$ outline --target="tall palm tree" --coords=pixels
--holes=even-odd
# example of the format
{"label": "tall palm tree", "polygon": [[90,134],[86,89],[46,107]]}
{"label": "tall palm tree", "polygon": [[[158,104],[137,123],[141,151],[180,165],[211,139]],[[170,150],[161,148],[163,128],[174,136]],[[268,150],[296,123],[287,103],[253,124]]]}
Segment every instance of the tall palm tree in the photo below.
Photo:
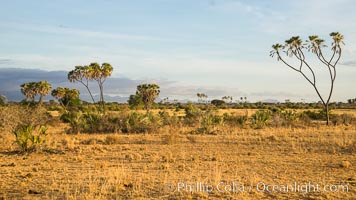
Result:
{"label": "tall palm tree", "polygon": [[78,82],[82,84],[87,90],[94,104],[95,102],[93,96],[89,87],[89,82],[91,79],[91,74],[89,66],[75,66],[75,69],[69,72],[68,75],[68,80],[71,82]]}
{"label": "tall palm tree", "polygon": [[99,87],[100,93],[100,100],[102,107],[104,113],[105,113],[105,109],[104,92],[104,82],[106,81],[107,77],[111,76],[111,75],[113,71],[113,67],[108,63],[103,63],[101,66],[97,63],[91,63],[89,66],[89,70],[90,76],[93,80],[97,81]]}
{"label": "tall palm tree", "polygon": [[[345,43],[343,41],[344,37],[340,33],[336,32],[332,32],[330,35],[332,39],[331,50],[331,56],[327,60],[322,50],[326,46],[323,39],[321,39],[316,35],[309,36],[309,37],[305,44],[303,44],[302,39],[298,36],[292,37],[288,40],[286,40],[284,45],[278,44],[272,45],[272,50],[270,56],[277,56],[277,60],[283,62],[287,66],[293,70],[301,74],[314,89],[322,103],[326,114],[326,124],[329,125],[329,105],[331,97],[333,92],[336,75],[336,66],[339,61],[341,57],[342,51],[341,45]],[[311,67],[311,63],[307,62],[307,58],[309,58],[305,56],[305,49],[309,51],[316,56],[319,61],[326,66],[329,73],[331,83],[329,91],[327,98],[323,97],[320,92],[316,80],[316,75],[313,68]],[[281,53],[285,52],[289,56],[294,58],[298,61],[297,65],[293,65],[289,63],[283,58]]]}

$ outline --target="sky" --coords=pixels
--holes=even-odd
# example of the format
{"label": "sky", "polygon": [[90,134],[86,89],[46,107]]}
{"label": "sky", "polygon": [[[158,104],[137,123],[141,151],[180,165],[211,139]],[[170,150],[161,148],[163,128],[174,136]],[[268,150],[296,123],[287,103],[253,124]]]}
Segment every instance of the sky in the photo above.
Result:
{"label": "sky", "polygon": [[[196,93],[206,93],[210,99],[217,98],[227,95],[238,99],[246,96],[249,101],[260,101],[274,99],[283,102],[286,98],[295,101],[319,101],[314,90],[302,76],[269,56],[272,44],[281,43],[293,36],[298,35],[305,39],[310,35],[318,35],[326,40],[325,52],[330,52],[330,41],[329,33],[337,31],[343,34],[345,43],[341,60],[337,68],[338,73],[332,101],[345,101],[356,96],[356,50],[356,11],[356,2],[351,0],[308,0],[290,1],[272,0],[268,1],[216,0],[90,0],[67,0],[55,1],[37,0],[33,1],[17,0],[7,1],[3,0],[0,7],[0,68],[14,68],[37,69],[49,71],[69,71],[77,65],[86,65],[92,62],[109,62],[114,68],[113,77],[140,83],[149,82],[161,85],[162,94],[172,99],[197,99]],[[326,69],[311,55],[310,60],[317,73],[318,86],[323,94],[327,95],[330,83]],[[118,82],[107,90],[107,95],[124,97],[135,92],[135,87],[126,88]],[[0,86],[0,93],[7,89]]]}

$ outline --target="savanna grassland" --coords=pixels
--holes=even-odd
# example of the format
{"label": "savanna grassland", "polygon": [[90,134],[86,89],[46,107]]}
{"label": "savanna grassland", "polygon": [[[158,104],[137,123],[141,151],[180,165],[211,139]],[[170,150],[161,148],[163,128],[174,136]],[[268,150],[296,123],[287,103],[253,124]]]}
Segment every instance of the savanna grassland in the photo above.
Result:
{"label": "savanna grassland", "polygon": [[[0,199],[356,199],[356,138],[355,109],[334,110],[334,125],[326,126],[323,121],[315,118],[318,110],[312,110],[305,114],[308,109],[294,111],[275,109],[220,109],[202,108],[192,105],[186,105],[180,110],[153,110],[149,115],[142,111],[120,110],[110,111],[104,116],[72,111],[63,116],[64,110],[49,108],[31,108],[15,105],[1,107],[2,130],[0,136]],[[45,140],[23,151],[15,141],[13,131],[19,122],[24,123],[29,120],[35,124],[47,124],[46,134],[40,136]]]}

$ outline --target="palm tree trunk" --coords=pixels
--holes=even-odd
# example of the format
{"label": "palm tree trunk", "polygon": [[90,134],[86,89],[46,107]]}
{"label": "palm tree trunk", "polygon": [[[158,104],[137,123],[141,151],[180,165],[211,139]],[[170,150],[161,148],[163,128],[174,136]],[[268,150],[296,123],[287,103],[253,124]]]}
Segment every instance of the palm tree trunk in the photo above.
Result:
{"label": "palm tree trunk", "polygon": [[39,105],[41,105],[43,100],[43,95],[41,94],[39,98]]}
{"label": "palm tree trunk", "polygon": [[329,111],[329,106],[327,103],[325,108],[326,114],[326,125],[329,125],[330,120]]}
{"label": "palm tree trunk", "polygon": [[103,93],[103,83],[101,83],[99,84],[100,92],[100,96],[101,102],[103,113],[104,115],[105,113],[105,105]]}

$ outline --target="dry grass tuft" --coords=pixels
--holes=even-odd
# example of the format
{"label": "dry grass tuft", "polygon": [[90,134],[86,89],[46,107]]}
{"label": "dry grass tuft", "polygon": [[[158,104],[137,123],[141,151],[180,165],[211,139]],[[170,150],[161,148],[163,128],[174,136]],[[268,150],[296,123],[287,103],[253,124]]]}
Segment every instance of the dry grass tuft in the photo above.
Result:
{"label": "dry grass tuft", "polygon": [[349,168],[351,165],[352,164],[348,161],[342,161],[340,166],[343,168]]}

